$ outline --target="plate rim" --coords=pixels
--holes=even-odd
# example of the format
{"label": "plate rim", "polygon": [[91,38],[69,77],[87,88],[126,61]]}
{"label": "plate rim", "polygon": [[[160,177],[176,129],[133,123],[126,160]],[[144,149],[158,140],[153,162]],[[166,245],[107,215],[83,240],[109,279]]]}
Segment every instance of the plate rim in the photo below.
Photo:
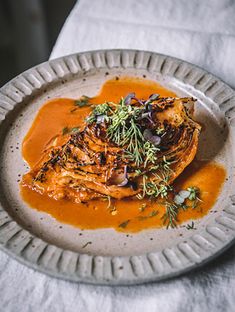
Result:
{"label": "plate rim", "polygon": [[[129,285],[157,281],[174,277],[201,266],[218,256],[232,245],[235,240],[235,212],[226,211],[226,218],[233,222],[234,227],[225,241],[219,240],[213,232],[207,232],[207,240],[210,244],[210,235],[215,238],[211,239],[215,248],[207,250],[198,244],[196,249],[190,240],[193,236],[187,238],[184,248],[176,250],[172,247],[163,249],[157,252],[147,253],[137,256],[100,256],[84,254],[63,249],[48,243],[23,228],[5,211],[0,202],[0,243],[0,249],[27,266],[54,277],[60,278],[76,282],[104,285]],[[235,91],[221,79],[201,68],[186,61],[171,56],[149,51],[130,49],[102,49],[75,53],[44,62],[29,69],[18,75],[0,88],[0,106],[4,112],[0,112],[0,126],[4,121],[4,117],[33,92],[44,88],[44,86],[64,78],[68,74],[77,74],[81,72],[87,72],[92,69],[105,68],[110,69],[120,67],[142,69],[172,77],[184,82],[190,72],[198,75],[198,79],[193,83],[187,83],[204,94],[209,90],[213,92],[208,96],[222,110],[228,123],[233,127],[230,120],[235,120]],[[9,241],[22,230],[32,237],[29,244],[21,247],[29,249],[34,253],[32,242],[36,240],[43,247],[36,260],[32,257],[27,258],[21,251],[17,252],[8,245]],[[33,85],[26,76],[29,74],[34,75],[39,74],[37,85]],[[217,227],[218,231],[223,232],[223,228],[228,226],[225,221],[220,221],[212,227]],[[175,74],[183,67],[187,72],[182,74],[183,80]],[[229,197],[230,206],[235,206],[235,193]],[[221,91],[226,91],[229,95],[224,99],[218,97]],[[77,259],[75,270],[71,274],[71,261]],[[171,257],[179,264],[175,266],[169,260],[169,251]],[[204,86],[197,85],[201,79],[206,79]],[[58,254],[58,260],[53,262],[53,255]],[[45,75],[40,74],[40,69],[44,69]],[[186,257],[188,261],[186,265],[182,257]],[[111,272],[107,278],[107,266]],[[12,90],[19,89],[20,95]],[[18,87],[20,81],[22,88]],[[7,215],[8,219],[2,221]],[[6,227],[8,232],[4,234]],[[8,237],[9,233],[13,235]],[[185,250],[189,251],[188,255]],[[132,62],[132,66],[128,66]]]}

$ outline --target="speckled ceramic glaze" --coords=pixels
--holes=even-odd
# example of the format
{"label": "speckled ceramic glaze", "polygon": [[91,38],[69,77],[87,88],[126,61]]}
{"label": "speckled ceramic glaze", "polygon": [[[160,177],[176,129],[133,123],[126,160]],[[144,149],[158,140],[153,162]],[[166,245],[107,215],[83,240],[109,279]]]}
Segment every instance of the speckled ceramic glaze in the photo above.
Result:
{"label": "speckled ceramic glaze", "polygon": [[[235,93],[230,87],[212,75],[197,67],[183,61],[156,53],[127,50],[108,50],[82,53],[64,57],[37,66],[23,73],[4,86],[0,91],[0,242],[3,250],[29,266],[54,276],[70,280],[101,284],[126,285],[160,280],[180,274],[198,266],[211,259],[220,253],[232,243],[235,237],[235,196],[234,169]],[[187,230],[184,224],[176,229],[157,229],[147,230],[134,234],[118,233],[112,229],[92,230],[82,230],[69,225],[60,223],[49,215],[35,210],[27,206],[20,197],[18,182],[28,168],[21,155],[21,143],[39,109],[48,98],[67,97],[77,98],[84,94],[91,96],[95,95],[106,80],[118,76],[135,76],[153,80],[174,91],[180,96],[192,96],[198,99],[194,117],[206,126],[206,131],[202,131],[197,157],[201,159],[216,160],[227,168],[227,178],[218,200],[208,215],[195,222],[196,230]]]}

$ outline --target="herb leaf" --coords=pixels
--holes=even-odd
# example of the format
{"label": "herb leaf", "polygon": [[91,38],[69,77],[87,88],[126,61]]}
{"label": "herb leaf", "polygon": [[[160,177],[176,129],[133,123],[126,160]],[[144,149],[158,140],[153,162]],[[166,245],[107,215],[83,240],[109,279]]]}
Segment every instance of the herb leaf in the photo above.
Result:
{"label": "herb leaf", "polygon": [[193,186],[194,187],[190,187],[187,189],[190,193],[188,197],[190,201],[196,200],[199,195],[199,190],[198,188]]}
{"label": "herb leaf", "polygon": [[89,99],[91,99],[87,96],[83,95],[80,99],[76,100],[75,99],[74,105],[77,106],[81,107],[88,106],[89,102]]}
{"label": "herb leaf", "polygon": [[69,133],[69,128],[68,127],[64,127],[62,130],[62,134],[64,135]]}
{"label": "herb leaf", "polygon": [[127,220],[125,221],[118,225],[120,226],[117,227],[125,228],[126,228],[126,227],[130,221],[131,220]]}
{"label": "herb leaf", "polygon": [[157,215],[158,213],[158,211],[154,210],[149,214],[149,217],[153,217]]}
{"label": "herb leaf", "polygon": [[97,118],[101,115],[103,120],[108,122],[108,114],[111,110],[111,106],[110,108],[109,103],[104,103],[96,106],[95,107],[90,115],[86,118],[86,122],[89,124],[94,123],[92,122],[97,122]]}
{"label": "herb leaf", "polygon": [[65,126],[62,130],[62,135],[70,134],[71,133],[75,133],[79,131],[79,127],[76,127],[70,128],[66,126],[66,128]]}
{"label": "herb leaf", "polygon": [[74,127],[69,130],[71,131],[69,132],[74,133],[79,131],[79,127]]}
{"label": "herb leaf", "polygon": [[167,224],[166,225],[167,230],[169,227],[174,228],[178,227],[177,226],[176,221],[177,223],[177,216],[179,207],[176,204],[172,203],[166,202],[165,207],[166,205],[166,212],[163,216],[163,224]]}
{"label": "herb leaf", "polygon": [[189,224],[187,224],[186,229],[189,230],[196,230],[195,225],[196,224],[192,221],[191,225]]}
{"label": "herb leaf", "polygon": [[90,241],[86,243],[81,247],[83,248],[85,248],[89,245],[93,243]]}

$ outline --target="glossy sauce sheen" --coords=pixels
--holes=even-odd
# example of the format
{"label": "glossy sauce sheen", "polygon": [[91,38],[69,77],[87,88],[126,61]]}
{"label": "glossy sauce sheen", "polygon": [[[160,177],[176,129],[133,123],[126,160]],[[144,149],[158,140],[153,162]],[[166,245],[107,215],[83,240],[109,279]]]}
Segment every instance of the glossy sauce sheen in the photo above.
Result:
{"label": "glossy sauce sheen", "polygon": [[[161,203],[151,202],[149,199],[139,200],[135,198],[119,200],[113,200],[109,203],[101,200],[93,200],[85,204],[77,204],[64,200],[55,200],[45,195],[41,195],[26,186],[21,187],[21,193],[24,200],[32,207],[38,210],[46,212],[50,214],[61,222],[68,223],[77,226],[82,229],[113,228],[119,231],[134,232],[149,228],[159,227],[163,226],[163,222],[162,217],[165,212],[165,208]],[[63,128],[83,127],[84,120],[91,110],[89,107],[76,108],[72,99],[54,99],[45,104],[40,110],[31,128],[25,138],[22,147],[24,159],[28,162],[29,166],[34,166],[42,156],[44,151],[57,136],[61,135]],[[201,192],[200,197],[202,201],[195,209],[189,208],[185,211],[179,211],[178,218],[179,223],[192,219],[200,218],[208,212],[215,202],[218,196],[226,175],[224,168],[216,163],[207,163],[194,160],[191,164],[180,176],[174,183],[176,190],[180,190],[185,189],[190,186],[195,186],[199,187]],[[138,98],[146,98],[153,93],[157,93],[163,96],[169,96],[178,97],[174,93],[153,82],[144,79],[130,78],[121,78],[107,81],[103,86],[100,92],[96,97],[92,98],[90,102],[95,103],[102,103],[106,101],[118,101],[121,97],[126,95],[131,92],[135,92]],[[59,145],[65,143],[62,141],[69,138],[66,136],[60,136]],[[158,212],[156,216],[149,217],[154,211]],[[141,211],[142,204],[146,204],[144,211]]]}

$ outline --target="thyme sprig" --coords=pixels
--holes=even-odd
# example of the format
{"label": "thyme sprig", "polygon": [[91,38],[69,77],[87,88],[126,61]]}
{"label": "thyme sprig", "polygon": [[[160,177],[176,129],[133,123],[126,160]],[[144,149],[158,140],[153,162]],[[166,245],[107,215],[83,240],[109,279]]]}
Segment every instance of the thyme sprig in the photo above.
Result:
{"label": "thyme sprig", "polygon": [[179,206],[174,203],[168,202],[165,203],[166,211],[162,218],[163,220],[163,224],[166,225],[167,230],[169,227],[174,228],[178,227],[177,226],[177,217],[179,209]]}

